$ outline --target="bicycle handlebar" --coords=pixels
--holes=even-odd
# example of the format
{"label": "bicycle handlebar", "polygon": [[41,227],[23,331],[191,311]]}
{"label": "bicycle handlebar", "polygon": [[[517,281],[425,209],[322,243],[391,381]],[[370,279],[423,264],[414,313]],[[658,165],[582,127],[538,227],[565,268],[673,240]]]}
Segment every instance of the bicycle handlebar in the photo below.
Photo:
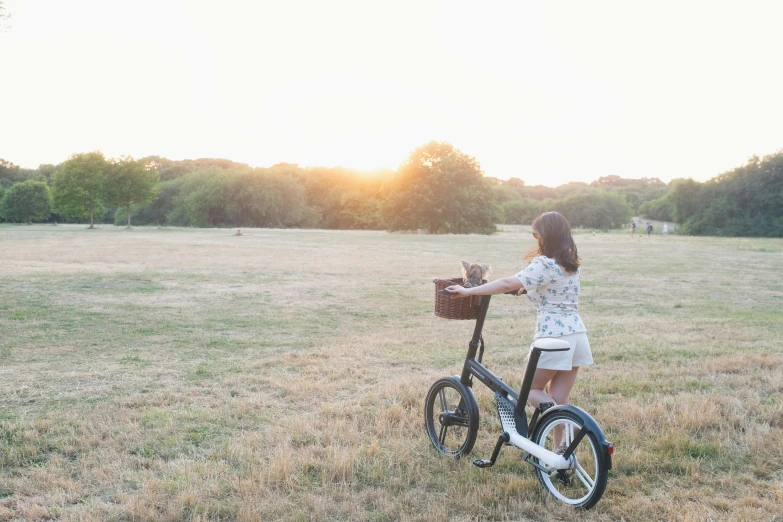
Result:
{"label": "bicycle handlebar", "polygon": [[[518,294],[519,290],[514,290],[507,292],[504,293],[504,295],[519,295],[526,294],[526,290],[523,288],[520,289],[523,290],[522,294]],[[439,293],[448,295],[452,295],[455,293],[447,290],[448,289],[443,289],[439,291]]]}

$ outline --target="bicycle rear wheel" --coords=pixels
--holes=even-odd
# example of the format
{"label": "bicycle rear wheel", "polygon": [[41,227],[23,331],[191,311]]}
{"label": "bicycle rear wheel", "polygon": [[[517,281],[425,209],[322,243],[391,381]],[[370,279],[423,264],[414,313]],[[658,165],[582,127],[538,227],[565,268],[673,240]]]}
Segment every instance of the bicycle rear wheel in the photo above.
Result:
{"label": "bicycle rear wheel", "polygon": [[[596,504],[604,493],[608,476],[608,465],[600,452],[601,446],[595,434],[587,432],[575,449],[570,459],[570,469],[552,470],[548,473],[536,468],[540,483],[555,497],[565,503],[579,509],[588,509]],[[545,417],[536,428],[533,440],[536,444],[554,452],[570,445],[584,424],[579,415],[569,411],[559,411]]]}
{"label": "bicycle rear wheel", "polygon": [[478,407],[471,391],[461,383],[458,377],[445,377],[435,382],[430,389],[425,399],[425,421],[427,433],[432,443],[439,452],[452,457],[459,457],[470,452],[476,440],[478,428]]}

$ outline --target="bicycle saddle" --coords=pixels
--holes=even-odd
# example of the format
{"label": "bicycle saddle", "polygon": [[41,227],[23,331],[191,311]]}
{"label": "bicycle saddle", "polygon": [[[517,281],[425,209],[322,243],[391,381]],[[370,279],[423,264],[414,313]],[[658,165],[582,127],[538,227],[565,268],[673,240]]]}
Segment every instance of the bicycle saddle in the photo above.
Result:
{"label": "bicycle saddle", "polygon": [[533,344],[533,348],[536,348],[542,351],[565,351],[570,349],[570,344],[566,341],[560,339],[550,338],[540,338],[535,340]]}

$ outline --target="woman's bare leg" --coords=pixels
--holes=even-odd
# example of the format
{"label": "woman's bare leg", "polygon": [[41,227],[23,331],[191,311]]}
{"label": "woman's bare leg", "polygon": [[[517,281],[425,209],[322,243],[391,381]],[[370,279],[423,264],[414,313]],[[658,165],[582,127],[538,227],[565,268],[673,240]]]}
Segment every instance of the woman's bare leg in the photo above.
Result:
{"label": "woman's bare leg", "polygon": [[567,371],[563,370],[557,372],[551,379],[549,386],[549,393],[556,402],[558,404],[568,404],[569,396],[575,382],[579,368],[580,367],[573,367],[572,369]]}
{"label": "woman's bare leg", "polygon": [[541,403],[550,402],[555,402],[557,401],[543,390],[549,382],[555,377],[558,372],[557,370],[537,369],[534,375],[528,400],[536,409]]}
{"label": "woman's bare leg", "polygon": [[[569,397],[578,373],[579,367],[574,367],[570,370],[559,370],[537,369],[534,376],[529,397],[529,401],[534,407],[538,407],[541,403],[548,402],[552,402],[556,404],[568,404]],[[555,448],[561,447],[564,443],[563,431],[562,426],[557,425],[554,430]],[[543,390],[549,384],[548,394]]]}
{"label": "woman's bare leg", "polygon": [[[570,392],[574,385],[579,367],[574,367],[568,371],[558,371],[556,375],[552,378],[549,384],[549,392],[558,404],[568,404]],[[555,448],[561,447],[565,445],[565,439],[562,425],[557,425],[554,430]]]}

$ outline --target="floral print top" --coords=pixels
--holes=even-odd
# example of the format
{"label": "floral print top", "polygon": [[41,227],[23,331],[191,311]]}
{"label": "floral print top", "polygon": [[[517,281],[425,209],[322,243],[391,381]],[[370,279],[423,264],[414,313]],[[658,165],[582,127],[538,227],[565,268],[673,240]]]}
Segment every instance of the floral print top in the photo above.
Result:
{"label": "floral print top", "polygon": [[555,337],[587,331],[578,313],[578,300],[580,288],[580,273],[578,268],[574,274],[566,275],[554,259],[544,256],[537,256],[527,268],[516,275],[526,290],[528,298],[537,306],[538,312],[535,339],[542,337]]}

